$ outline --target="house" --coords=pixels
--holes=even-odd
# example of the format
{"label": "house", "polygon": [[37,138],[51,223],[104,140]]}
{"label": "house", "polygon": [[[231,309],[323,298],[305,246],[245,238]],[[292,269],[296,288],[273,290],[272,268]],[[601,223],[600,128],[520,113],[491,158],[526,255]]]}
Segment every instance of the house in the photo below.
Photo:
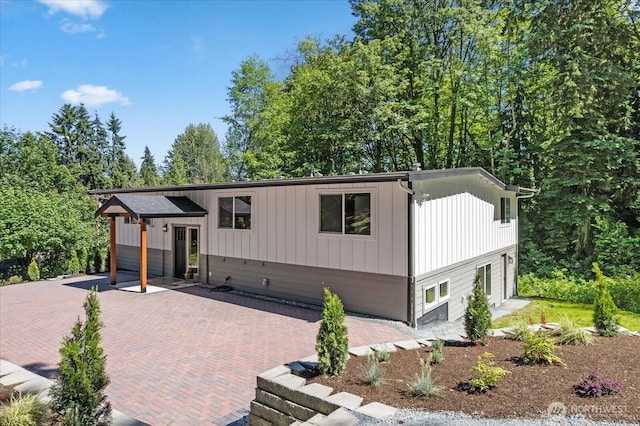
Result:
{"label": "house", "polygon": [[110,217],[112,268],[141,271],[141,286],[146,286],[147,275],[185,277],[211,285],[229,284],[240,290],[321,305],[324,286],[338,294],[347,310],[406,322],[414,326],[437,319],[458,319],[464,315],[466,296],[471,292],[475,277],[478,273],[492,305],[499,305],[516,292],[518,249],[518,199],[532,197],[537,190],[506,185],[482,168],[448,169],[234,182],[150,188],[120,189],[92,191],[96,196],[111,196],[97,211],[96,216]]}

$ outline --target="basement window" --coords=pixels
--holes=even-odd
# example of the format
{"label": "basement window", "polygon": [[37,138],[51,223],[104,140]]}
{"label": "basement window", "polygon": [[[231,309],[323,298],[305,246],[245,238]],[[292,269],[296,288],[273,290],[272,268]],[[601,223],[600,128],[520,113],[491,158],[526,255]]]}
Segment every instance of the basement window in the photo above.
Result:
{"label": "basement window", "polygon": [[247,230],[251,229],[251,196],[236,196],[232,197],[218,197],[218,227],[224,229],[240,229]]}
{"label": "basement window", "polygon": [[432,284],[424,289],[424,304],[423,302],[425,312],[440,303],[449,298],[450,292],[450,282],[447,278],[447,280],[441,281],[437,283]]}
{"label": "basement window", "polygon": [[480,277],[480,282],[487,296],[491,296],[491,263],[478,267],[477,272]]}
{"label": "basement window", "polygon": [[343,194],[324,194],[320,195],[320,232],[353,235],[371,235],[371,193],[345,193]]}

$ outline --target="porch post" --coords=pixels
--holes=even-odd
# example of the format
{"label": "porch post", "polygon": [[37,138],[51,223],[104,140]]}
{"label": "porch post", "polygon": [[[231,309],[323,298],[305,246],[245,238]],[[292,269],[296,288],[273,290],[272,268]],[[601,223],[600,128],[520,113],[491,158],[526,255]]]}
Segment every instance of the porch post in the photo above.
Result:
{"label": "porch post", "polygon": [[146,293],[147,279],[147,235],[146,224],[145,219],[140,218],[140,223],[140,283],[141,287],[140,289],[141,293]]}
{"label": "porch post", "polygon": [[117,272],[116,249],[116,216],[110,216],[110,270],[110,285],[116,285],[117,277]]}

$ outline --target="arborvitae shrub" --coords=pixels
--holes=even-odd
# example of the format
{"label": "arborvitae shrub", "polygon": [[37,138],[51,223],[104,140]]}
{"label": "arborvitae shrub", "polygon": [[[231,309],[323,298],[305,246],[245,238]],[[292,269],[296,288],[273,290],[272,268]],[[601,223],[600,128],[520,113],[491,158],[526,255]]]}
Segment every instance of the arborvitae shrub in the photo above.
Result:
{"label": "arborvitae shrub", "polygon": [[79,271],[85,273],[87,273],[89,264],[88,257],[88,252],[86,248],[82,248],[79,253]]}
{"label": "arborvitae shrub", "polygon": [[316,348],[318,355],[319,368],[322,374],[340,375],[346,366],[346,362],[348,357],[348,347],[347,328],[345,324],[345,314],[343,304],[337,295],[330,292],[329,288],[324,288],[324,302],[322,314],[322,322],[317,337]]}
{"label": "arborvitae shrub", "polygon": [[602,336],[611,337],[618,335],[619,322],[616,314],[617,308],[613,300],[608,287],[608,279],[601,271],[597,263],[593,263],[593,270],[597,277],[596,290],[596,296],[594,302],[594,314],[593,318],[595,327]]}
{"label": "arborvitae shrub", "polygon": [[102,263],[103,259],[99,249],[95,249],[93,255],[93,271],[94,273],[98,273],[102,272],[103,268]]}
{"label": "arborvitae shrub", "polygon": [[71,253],[70,258],[68,262],[68,267],[67,267],[69,274],[74,275],[78,274],[80,270],[80,263],[77,254],[76,250],[72,250]]}
{"label": "arborvitae shrub", "polygon": [[491,328],[491,314],[487,297],[481,283],[479,274],[477,274],[475,280],[473,294],[468,297],[468,305],[465,312],[464,320],[465,330],[468,337],[474,344],[478,344],[485,345],[488,341],[489,337],[489,332]]}
{"label": "arborvitae shrub", "polygon": [[33,258],[27,269],[27,274],[30,280],[33,281],[39,281],[40,279],[40,270],[35,258]]}
{"label": "arborvitae shrub", "polygon": [[63,345],[60,351],[62,358],[59,364],[59,373],[56,381],[49,390],[52,398],[51,407],[58,422],[63,425],[81,425],[96,426],[109,425],[111,421],[111,406],[103,392],[109,383],[109,378],[105,371],[106,356],[101,346],[101,337],[100,330],[103,325],[99,318],[100,310],[96,286],[89,293],[84,303],[85,321],[77,320],[72,329],[71,334],[65,337]]}

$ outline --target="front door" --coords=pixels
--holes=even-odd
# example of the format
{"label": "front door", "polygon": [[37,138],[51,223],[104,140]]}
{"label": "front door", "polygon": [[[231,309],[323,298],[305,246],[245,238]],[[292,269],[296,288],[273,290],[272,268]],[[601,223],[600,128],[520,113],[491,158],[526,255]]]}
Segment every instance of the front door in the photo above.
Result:
{"label": "front door", "polygon": [[186,258],[186,227],[174,227],[174,277],[180,278],[184,278],[187,271]]}

